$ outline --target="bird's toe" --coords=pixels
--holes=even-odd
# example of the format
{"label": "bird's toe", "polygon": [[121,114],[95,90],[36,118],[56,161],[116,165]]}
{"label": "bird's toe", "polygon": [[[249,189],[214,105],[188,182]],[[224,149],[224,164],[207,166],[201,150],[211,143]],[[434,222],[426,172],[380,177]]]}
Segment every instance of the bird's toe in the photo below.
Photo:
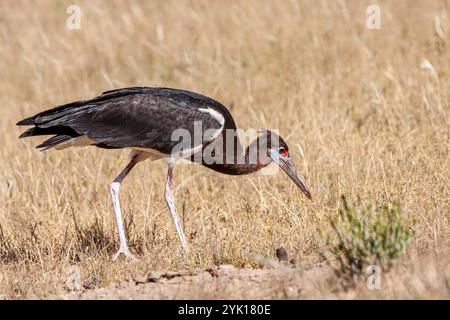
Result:
{"label": "bird's toe", "polygon": [[121,247],[114,255],[112,258],[113,262],[114,260],[115,262],[122,253],[126,258],[128,260],[133,260],[135,259],[134,255],[130,252],[128,248],[123,248]]}

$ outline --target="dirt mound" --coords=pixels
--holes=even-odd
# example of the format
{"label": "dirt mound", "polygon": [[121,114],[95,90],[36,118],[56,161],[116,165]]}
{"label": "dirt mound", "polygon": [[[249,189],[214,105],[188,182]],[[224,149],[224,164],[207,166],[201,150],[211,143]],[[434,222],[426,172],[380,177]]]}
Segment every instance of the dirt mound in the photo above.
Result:
{"label": "dirt mound", "polygon": [[174,272],[152,272],[143,278],[136,278],[124,283],[116,283],[105,288],[77,291],[58,297],[64,299],[263,299],[274,298],[291,299],[300,297],[302,290],[301,284],[306,273],[317,272],[317,270],[305,272],[288,264],[279,264],[276,268],[264,269],[236,268],[231,265],[223,265],[213,268],[198,270],[185,270]]}

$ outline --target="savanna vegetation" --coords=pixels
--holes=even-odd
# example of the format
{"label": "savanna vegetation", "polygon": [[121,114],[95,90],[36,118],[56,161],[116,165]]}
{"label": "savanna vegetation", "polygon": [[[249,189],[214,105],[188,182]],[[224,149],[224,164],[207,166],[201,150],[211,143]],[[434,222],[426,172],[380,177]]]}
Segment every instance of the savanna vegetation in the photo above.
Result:
{"label": "savanna vegetation", "polygon": [[[84,288],[98,288],[152,271],[206,268],[228,263],[240,268],[262,268],[267,266],[258,257],[274,258],[276,249],[284,246],[299,270],[329,269],[337,272],[304,277],[295,283],[300,289],[288,298],[448,298],[450,294],[450,156],[450,4],[447,0],[376,1],[381,13],[380,30],[367,28],[367,8],[373,1],[327,1],[323,0],[277,1],[113,1],[1,0],[0,11],[0,298],[56,298],[68,292],[67,280],[76,266]],[[163,197],[166,167],[164,162],[141,163],[124,182],[120,194],[130,246],[137,259],[110,261],[118,245],[108,186],[127,161],[127,151],[102,150],[90,147],[60,151],[39,152],[33,147],[43,139],[17,140],[21,130],[15,124],[18,120],[52,106],[92,97],[106,90],[130,86],[162,86],[183,88],[206,94],[228,106],[241,128],[277,128],[290,145],[293,157],[313,192],[313,201],[309,201],[284,174],[236,178],[223,176],[196,165],[180,165],[175,170],[176,199],[191,249],[187,257],[182,252]],[[365,286],[366,265],[383,264],[381,290],[370,290]],[[66,27],[68,5],[77,4],[82,11],[80,29],[70,30]],[[278,280],[264,298],[286,297]],[[209,298],[222,297],[219,291],[207,294]]]}

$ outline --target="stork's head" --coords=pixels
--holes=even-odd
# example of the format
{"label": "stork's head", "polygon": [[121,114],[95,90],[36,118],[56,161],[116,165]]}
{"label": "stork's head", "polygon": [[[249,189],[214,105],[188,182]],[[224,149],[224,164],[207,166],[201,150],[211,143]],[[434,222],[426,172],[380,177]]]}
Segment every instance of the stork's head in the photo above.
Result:
{"label": "stork's head", "polygon": [[282,137],[271,131],[267,130],[261,130],[259,136],[250,146],[250,151],[253,149],[257,149],[258,164],[267,165],[272,162],[275,162],[287,175],[300,189],[309,199],[312,199],[311,194],[305,182],[303,177],[296,167],[291,159],[288,146]]}

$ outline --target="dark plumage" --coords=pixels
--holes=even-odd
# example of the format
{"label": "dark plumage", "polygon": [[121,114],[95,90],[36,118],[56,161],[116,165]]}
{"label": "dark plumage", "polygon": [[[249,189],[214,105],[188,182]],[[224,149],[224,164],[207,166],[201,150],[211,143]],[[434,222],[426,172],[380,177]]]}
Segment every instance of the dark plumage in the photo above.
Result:
{"label": "dark plumage", "polygon": [[177,141],[171,141],[171,134],[175,129],[184,128],[193,134],[194,128],[194,121],[201,121],[203,125],[203,130],[221,128],[219,122],[207,113],[199,111],[199,108],[206,108],[210,107],[224,115],[226,128],[236,128],[233,118],[225,107],[218,102],[205,96],[184,90],[165,88],[155,88],[135,87],[104,92],[101,96],[90,100],[74,102],[47,110],[18,122],[17,125],[34,125],[35,128],[30,129],[19,137],[51,134],[65,137],[51,138],[37,147],[42,148],[48,148],[53,147],[72,138],[87,136],[96,146],[104,148],[120,148],[129,147],[150,148],[165,154],[170,154]]}
{"label": "dark plumage", "polygon": [[[173,170],[175,162],[179,157],[197,161],[211,169],[225,174],[238,175],[254,172],[274,162],[285,171],[306,196],[312,197],[302,177],[297,171],[289,155],[289,150],[285,141],[273,132],[265,130],[244,150],[236,133],[237,128],[229,111],[219,102],[203,95],[181,89],[135,87],[108,91],[91,100],[79,101],[59,106],[42,112],[18,122],[20,126],[29,125],[34,126],[20,135],[20,138],[45,135],[53,135],[36,147],[45,150],[52,148],[59,149],[75,146],[92,145],[106,149],[128,148],[133,150],[130,162],[114,180],[110,187],[120,243],[120,247],[113,259],[123,254],[128,258],[132,257],[127,245],[118,195],[121,183],[137,163],[146,159],[156,160],[164,157],[168,164],[168,170],[165,194],[165,198],[174,222],[183,249],[187,250],[187,243],[178,216],[173,195]],[[192,137],[187,146],[187,153],[175,152],[184,138],[174,139],[173,134],[181,128]],[[202,156],[211,148],[212,162]],[[197,124],[201,124],[201,132],[198,132]]]}

